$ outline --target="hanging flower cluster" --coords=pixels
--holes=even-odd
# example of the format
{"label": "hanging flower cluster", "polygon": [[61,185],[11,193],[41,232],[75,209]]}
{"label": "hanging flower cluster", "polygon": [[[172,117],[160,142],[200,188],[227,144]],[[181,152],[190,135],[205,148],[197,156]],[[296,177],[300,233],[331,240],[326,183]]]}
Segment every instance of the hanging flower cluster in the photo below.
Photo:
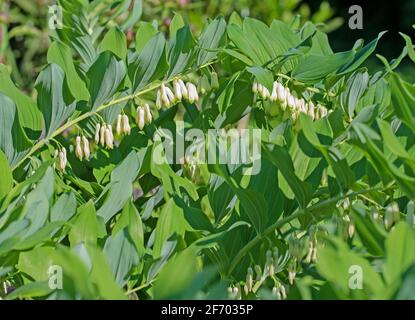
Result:
{"label": "hanging flower cluster", "polygon": [[282,300],[287,298],[285,287],[281,283],[277,283],[277,285],[273,287],[272,291],[272,295],[278,300]]}
{"label": "hanging flower cluster", "polygon": [[399,206],[397,202],[392,202],[387,206],[385,210],[384,221],[385,228],[388,230],[395,224],[397,224],[400,220],[400,211]]}
{"label": "hanging flower cluster", "polygon": [[241,287],[239,283],[238,283],[234,286],[232,286],[228,287],[228,299],[235,300],[241,300],[242,298],[242,294]]}
{"label": "hanging flower cluster", "polygon": [[119,136],[123,134],[128,135],[130,135],[131,131],[131,126],[130,128],[129,120],[128,116],[124,114],[120,114],[117,118],[116,131]]}
{"label": "hanging flower cluster", "polygon": [[317,239],[311,239],[313,240],[309,241],[309,246],[307,255],[305,259],[305,262],[308,264],[312,263],[310,262],[316,263],[317,261]]}
{"label": "hanging flower cluster", "polygon": [[[263,270],[260,265],[256,265],[253,271],[251,267],[248,268],[244,287],[244,291],[247,296],[251,292],[256,292],[259,288],[265,281],[267,278],[271,278],[275,281],[275,285],[280,291],[279,291],[282,298],[285,299],[286,297],[285,291],[285,287],[281,289],[280,286],[282,286],[275,276],[277,274],[283,271],[289,259],[289,254],[287,253],[283,256],[279,255],[279,251],[276,246],[272,251],[267,249],[266,256],[266,262]],[[254,280],[254,272],[255,270],[256,276]],[[278,295],[275,297],[278,298]]]}
{"label": "hanging flower cluster", "polygon": [[84,136],[78,136],[76,137],[75,148],[75,154],[78,159],[82,161],[85,157],[85,160],[88,160],[90,156],[90,148],[88,139]]}
{"label": "hanging flower cluster", "polygon": [[101,125],[98,123],[96,126],[95,139],[96,145],[101,144],[102,147],[106,147],[108,149],[113,149],[114,145],[114,138],[113,134],[112,127],[111,125],[105,123]]}
{"label": "hanging flower cluster", "polygon": [[144,104],[144,106],[143,107],[139,106],[137,108],[137,114],[136,121],[137,125],[141,131],[143,129],[145,125],[149,124],[152,122],[153,118],[150,108],[148,104]]}
{"label": "hanging flower cluster", "polygon": [[196,87],[193,83],[189,82],[185,84],[182,79],[178,79],[173,81],[173,91],[167,84],[162,84],[160,88],[157,93],[156,104],[157,110],[164,106],[168,108],[177,103],[185,99],[191,103],[198,102],[199,98],[198,92]]}
{"label": "hanging flower cluster", "polygon": [[253,93],[257,94],[264,100],[268,100],[272,102],[279,102],[283,110],[290,109],[293,121],[297,119],[300,112],[307,114],[314,120],[316,120],[326,116],[328,112],[327,108],[326,108],[319,103],[316,107],[311,100],[307,102],[302,98],[298,98],[295,92],[291,92],[291,90],[287,87],[285,87],[280,83],[276,80],[273,84],[272,92],[269,91],[267,87],[256,81],[254,81],[252,88]]}
{"label": "hanging flower cluster", "polygon": [[59,165],[59,169],[60,167],[61,171],[65,171],[65,169],[67,165],[68,161],[67,160],[67,153],[65,148],[63,146],[61,150],[62,151],[55,150],[55,160],[56,158]]}

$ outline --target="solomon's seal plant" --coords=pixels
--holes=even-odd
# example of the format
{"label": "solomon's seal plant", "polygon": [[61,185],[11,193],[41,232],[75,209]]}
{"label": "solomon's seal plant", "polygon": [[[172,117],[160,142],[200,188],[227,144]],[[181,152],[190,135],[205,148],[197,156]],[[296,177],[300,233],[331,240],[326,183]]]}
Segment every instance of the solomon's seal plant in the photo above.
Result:
{"label": "solomon's seal plant", "polygon": [[[135,36],[128,41],[124,25],[115,23],[100,24],[98,5],[103,1],[59,0],[63,12],[63,28],[51,31],[46,64],[38,75],[33,95],[29,96],[17,88],[4,65],[0,65],[0,293],[2,299],[148,299],[171,298],[262,299],[370,299],[415,298],[410,286],[415,270],[414,202],[415,198],[415,87],[401,78],[395,69],[407,57],[415,61],[413,41],[404,34],[405,46],[401,55],[390,62],[378,54],[384,68],[374,73],[364,65],[374,53],[383,33],[365,45],[361,39],[348,51],[333,52],[326,34],[313,23],[300,24],[298,18],[287,24],[276,19],[269,25],[252,18],[233,17],[229,22],[220,17],[208,21],[200,33],[194,33],[178,14],[173,18],[167,36],[145,20],[134,23]],[[260,143],[256,155],[261,168],[254,172],[245,161],[221,161],[219,155],[244,156],[252,137],[239,144],[243,130],[260,130]],[[216,140],[209,137],[209,130],[217,130],[225,139],[216,158],[205,155]],[[351,270],[362,270],[359,290],[350,285]],[[173,161],[163,161],[167,152],[154,152],[167,145],[174,151]],[[177,132],[170,137],[158,138],[161,132]],[[185,148],[179,147],[178,139],[184,138]]]}

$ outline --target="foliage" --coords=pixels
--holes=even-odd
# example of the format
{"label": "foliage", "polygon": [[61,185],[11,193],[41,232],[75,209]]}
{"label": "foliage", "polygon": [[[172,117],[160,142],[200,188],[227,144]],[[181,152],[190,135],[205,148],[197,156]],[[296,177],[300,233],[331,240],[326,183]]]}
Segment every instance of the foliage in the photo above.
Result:
{"label": "foliage", "polygon": [[[137,20],[141,18],[146,21],[156,23],[161,31],[168,34],[172,16],[176,12],[184,16],[193,30],[200,32],[205,22],[209,17],[220,16],[229,17],[234,11],[247,14],[251,7],[251,15],[260,17],[268,22],[277,17],[289,22],[294,17],[295,13],[301,14],[303,22],[309,17],[316,23],[327,22],[326,30],[332,30],[338,27],[342,21],[338,18],[332,19],[334,11],[327,2],[323,2],[319,10],[313,13],[307,5],[300,5],[298,0],[290,1],[273,1],[261,2],[240,0],[236,1],[196,0],[174,0],[166,1],[152,0],[148,1],[136,0],[118,1],[116,5],[110,0],[95,0],[90,13],[97,19],[96,23],[102,26],[111,25],[119,25],[126,33],[128,41],[133,41],[137,30]],[[57,2],[53,0],[38,0],[34,1],[18,0],[0,0],[0,62],[10,66],[13,78],[20,87],[32,91],[34,80],[46,62],[46,53],[50,44],[49,35],[49,23],[51,16],[50,6]]]}
{"label": "foliage", "polygon": [[[3,299],[135,299],[185,298],[248,299],[414,299],[412,287],[415,264],[414,202],[415,198],[415,155],[414,86],[404,81],[394,70],[406,56],[415,61],[413,42],[408,36],[401,56],[390,62],[379,55],[385,66],[383,70],[373,74],[363,64],[374,52],[383,35],[366,44],[359,40],[350,51],[333,53],[326,34],[310,21],[300,25],[296,19],[289,24],[276,19],[269,25],[255,19],[234,16],[228,21],[220,17],[209,21],[199,34],[194,33],[179,14],[175,16],[169,28],[169,39],[149,22],[138,21],[136,38],[129,43],[123,25],[99,24],[92,13],[102,1],[59,0],[64,12],[64,28],[55,30],[47,54],[47,62],[35,82],[36,99],[29,98],[15,86],[5,66],[0,67],[0,280],[3,284]],[[199,128],[207,136],[209,128],[231,133],[233,128],[260,129],[260,171],[248,176],[246,166],[227,163],[195,163],[192,158],[176,159],[175,163],[159,163],[156,153],[161,143],[154,135],[162,129],[178,130],[183,120],[183,133]],[[62,268],[63,288],[50,286],[56,267]],[[177,137],[170,141],[174,149],[179,143]]]}

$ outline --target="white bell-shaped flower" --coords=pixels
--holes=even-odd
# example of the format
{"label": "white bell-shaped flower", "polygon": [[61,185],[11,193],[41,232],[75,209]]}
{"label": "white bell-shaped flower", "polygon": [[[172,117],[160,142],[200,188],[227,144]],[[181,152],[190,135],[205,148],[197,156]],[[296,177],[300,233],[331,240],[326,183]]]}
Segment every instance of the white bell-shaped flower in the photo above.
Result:
{"label": "white bell-shaped flower", "polygon": [[83,156],[83,151],[81,145],[81,137],[79,136],[76,137],[75,149],[75,153],[76,157],[80,160],[82,160],[84,155]]}
{"label": "white bell-shaped flower", "polygon": [[82,138],[83,151],[85,159],[88,160],[90,156],[90,148],[89,141],[84,135]]}

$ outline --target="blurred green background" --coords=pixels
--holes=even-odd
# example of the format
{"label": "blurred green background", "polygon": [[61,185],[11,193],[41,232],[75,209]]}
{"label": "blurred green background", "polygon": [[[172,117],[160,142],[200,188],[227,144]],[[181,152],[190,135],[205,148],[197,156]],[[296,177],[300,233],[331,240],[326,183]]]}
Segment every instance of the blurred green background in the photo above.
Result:
{"label": "blurred green background", "polygon": [[[143,19],[149,21],[155,21],[161,29],[167,32],[171,19],[176,11],[182,14],[196,32],[200,30],[205,20],[220,15],[228,17],[235,11],[242,16],[251,16],[262,20],[268,23],[275,19],[290,21],[297,15],[301,15],[301,22],[311,20],[315,23],[321,24],[321,28],[330,33],[330,40],[333,47],[336,51],[346,50],[350,49],[358,38],[362,38],[368,41],[376,37],[379,32],[383,30],[391,31],[381,40],[378,52],[389,59],[397,57],[403,48],[404,43],[398,32],[403,32],[413,37],[415,32],[412,26],[415,22],[415,0],[373,1],[330,0],[324,1],[300,0],[149,0],[143,0]],[[13,78],[20,87],[28,92],[32,91],[35,79],[45,62],[45,54],[49,45],[48,14],[48,6],[55,3],[55,0],[0,0],[0,62],[6,64],[10,67]],[[364,30],[350,30],[348,26],[348,20],[350,16],[347,9],[354,4],[362,5],[364,16]],[[399,67],[409,81],[415,82],[415,71],[411,65],[404,63]],[[370,61],[373,67],[380,66],[379,61],[375,58]],[[109,5],[120,1],[108,0]],[[129,36],[134,37],[134,30],[130,30]]]}

